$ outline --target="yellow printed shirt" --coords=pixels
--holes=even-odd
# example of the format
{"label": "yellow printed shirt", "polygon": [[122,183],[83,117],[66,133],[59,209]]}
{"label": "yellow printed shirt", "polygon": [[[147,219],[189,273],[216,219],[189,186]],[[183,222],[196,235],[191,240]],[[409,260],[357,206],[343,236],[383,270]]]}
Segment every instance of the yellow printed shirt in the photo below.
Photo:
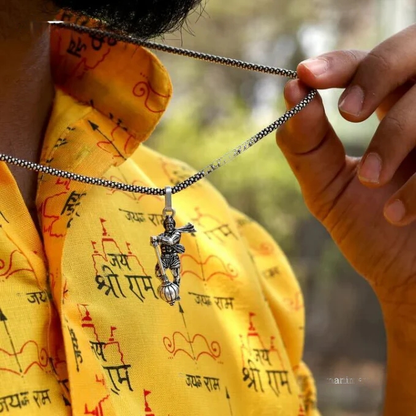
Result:
{"label": "yellow printed shirt", "polygon": [[[131,193],[76,182],[43,174],[39,176],[37,203],[41,234],[37,231],[7,165],[0,163],[0,413],[17,415],[172,416],[318,415],[314,382],[302,359],[304,332],[304,308],[299,286],[285,257],[274,241],[259,225],[232,209],[208,181],[203,180],[174,196],[177,227],[193,222],[198,233],[181,235],[186,252],[181,255],[181,300],[172,307],[159,298],[157,289],[161,282],[155,277],[156,255],[149,238],[163,232],[162,215],[163,197]],[[54,168],[131,184],[154,187],[173,185],[194,173],[187,165],[159,154],[143,146],[165,110],[172,93],[169,77],[158,59],[144,48],[55,28],[51,32],[52,65],[56,94],[40,162]]]}

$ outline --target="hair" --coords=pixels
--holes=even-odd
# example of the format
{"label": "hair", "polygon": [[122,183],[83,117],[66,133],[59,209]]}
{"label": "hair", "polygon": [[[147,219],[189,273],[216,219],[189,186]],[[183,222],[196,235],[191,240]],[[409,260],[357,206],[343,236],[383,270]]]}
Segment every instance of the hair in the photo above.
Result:
{"label": "hair", "polygon": [[187,16],[202,0],[53,0],[53,3],[59,8],[70,11],[78,15],[84,16],[98,20],[109,30],[119,31],[130,34],[142,39],[146,39],[162,35],[177,29],[181,27],[186,19]]}

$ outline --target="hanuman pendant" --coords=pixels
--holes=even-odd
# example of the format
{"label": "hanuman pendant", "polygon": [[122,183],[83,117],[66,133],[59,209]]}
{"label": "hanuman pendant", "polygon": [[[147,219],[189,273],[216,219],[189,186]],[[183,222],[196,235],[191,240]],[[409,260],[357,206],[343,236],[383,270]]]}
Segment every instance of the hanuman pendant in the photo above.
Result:
{"label": "hanuman pendant", "polygon": [[[195,233],[196,231],[193,225],[189,223],[182,227],[176,229],[176,223],[174,219],[175,211],[172,206],[172,193],[171,187],[166,187],[165,204],[163,211],[163,223],[165,231],[157,236],[152,236],[150,240],[151,245],[154,247],[157,259],[155,270],[156,277],[161,281],[161,285],[156,290],[161,298],[172,306],[181,299],[179,294],[181,277],[181,265],[179,255],[185,253],[185,247],[180,242],[182,233]],[[171,282],[165,272],[169,269],[171,272],[173,280]]]}

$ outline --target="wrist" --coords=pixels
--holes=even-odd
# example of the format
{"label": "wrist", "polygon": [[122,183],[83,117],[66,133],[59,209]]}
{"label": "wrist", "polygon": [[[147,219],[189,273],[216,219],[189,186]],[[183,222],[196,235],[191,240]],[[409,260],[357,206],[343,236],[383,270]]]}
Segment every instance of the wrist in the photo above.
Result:
{"label": "wrist", "polygon": [[410,304],[390,302],[383,301],[382,306],[386,331],[387,347],[387,381],[385,395],[384,416],[412,416],[416,414],[416,386],[414,382],[416,374],[416,305]]}
{"label": "wrist", "polygon": [[408,279],[404,281],[402,280],[401,285],[396,283],[398,279],[397,276],[391,275],[387,276],[373,276],[371,279],[367,278],[377,297],[384,315],[385,320],[406,319],[416,316],[416,279],[415,281]]}

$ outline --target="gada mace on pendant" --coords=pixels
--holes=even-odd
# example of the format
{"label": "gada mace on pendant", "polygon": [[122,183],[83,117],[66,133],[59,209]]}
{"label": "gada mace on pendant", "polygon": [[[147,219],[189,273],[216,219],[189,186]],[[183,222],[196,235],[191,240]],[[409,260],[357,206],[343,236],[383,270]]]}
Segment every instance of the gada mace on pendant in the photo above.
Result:
{"label": "gada mace on pendant", "polygon": [[[155,268],[156,277],[162,282],[157,290],[160,297],[172,306],[181,299],[179,293],[181,276],[181,265],[179,255],[185,253],[185,247],[180,242],[182,233],[195,233],[196,231],[193,225],[189,223],[182,227],[176,229],[176,223],[174,219],[175,211],[172,206],[172,189],[166,186],[165,203],[165,207],[163,210],[164,225],[165,231],[157,236],[152,236],[150,240],[151,245],[154,247],[158,261]],[[173,279],[171,282],[166,273],[167,269],[170,269]]]}

